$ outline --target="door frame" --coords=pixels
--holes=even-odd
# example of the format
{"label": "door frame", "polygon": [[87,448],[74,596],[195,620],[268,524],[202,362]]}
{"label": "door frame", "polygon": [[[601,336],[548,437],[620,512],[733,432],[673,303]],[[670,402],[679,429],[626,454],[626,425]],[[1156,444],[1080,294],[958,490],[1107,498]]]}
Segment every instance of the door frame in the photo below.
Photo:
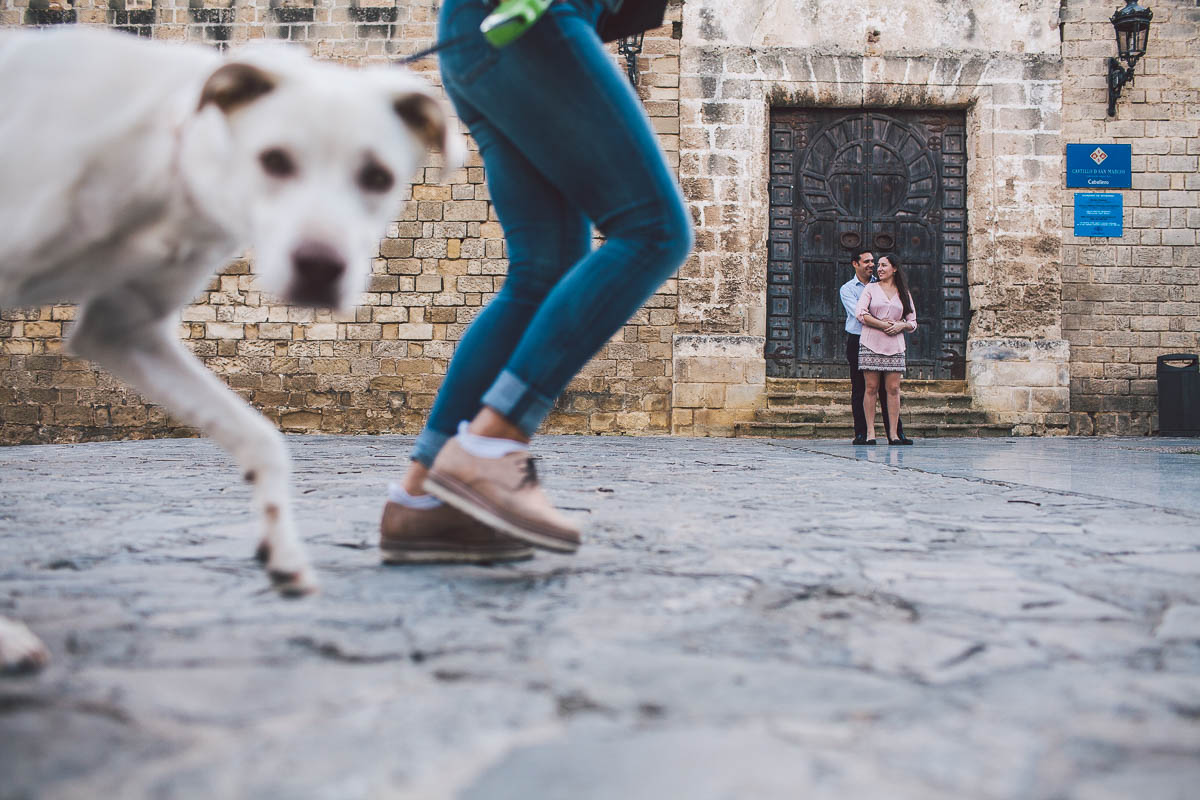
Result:
{"label": "door frame", "polygon": [[[895,213],[874,218],[865,194],[861,219],[839,214],[831,193],[806,193],[807,199],[818,198],[818,203],[801,201],[805,181],[798,162],[819,137],[841,134],[847,122],[859,118],[865,128],[846,142],[874,140],[867,127],[874,129],[881,119],[898,123],[906,135],[915,135],[918,146],[907,165],[932,157],[932,208],[914,206],[911,214],[935,235],[929,246],[930,267],[939,270],[935,285],[927,287],[936,297],[936,319],[938,341],[932,344],[933,355],[913,362],[913,378],[964,379],[966,368],[966,339],[970,310],[967,288],[967,186],[967,151],[965,113],[949,109],[840,108],[783,106],[770,108],[768,127],[768,180],[767,327],[764,348],[768,375],[783,377],[846,377],[849,371],[837,345],[822,343],[823,357],[812,359],[800,339],[820,328],[832,337],[839,330],[840,304],[824,297],[833,307],[833,320],[804,319],[805,297],[811,297],[800,284],[807,273],[800,260],[801,233],[822,220],[837,237],[823,258],[816,254],[812,261],[829,266],[828,261],[847,267],[834,270],[835,287],[821,287],[823,292],[832,292],[850,275],[848,249],[860,246],[894,249],[897,230],[886,230],[907,215]],[[862,180],[870,183],[870,160],[864,158]],[[920,200],[906,191],[906,200],[897,210]],[[921,301],[929,308],[929,297]]]}

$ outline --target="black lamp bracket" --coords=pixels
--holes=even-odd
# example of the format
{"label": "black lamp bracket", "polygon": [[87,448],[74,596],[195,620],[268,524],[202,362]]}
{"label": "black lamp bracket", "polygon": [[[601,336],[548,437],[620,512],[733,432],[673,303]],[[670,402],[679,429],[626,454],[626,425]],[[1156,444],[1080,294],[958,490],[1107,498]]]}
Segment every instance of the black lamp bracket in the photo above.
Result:
{"label": "black lamp bracket", "polygon": [[636,88],[639,76],[638,65],[638,55],[642,52],[643,40],[642,35],[636,35],[621,38],[618,43],[618,53],[626,59],[626,73],[632,83]]}
{"label": "black lamp bracket", "polygon": [[1123,67],[1118,59],[1110,57],[1108,61],[1108,116],[1116,116],[1116,103],[1121,94],[1123,86],[1127,83],[1134,85],[1134,63],[1127,68]]}

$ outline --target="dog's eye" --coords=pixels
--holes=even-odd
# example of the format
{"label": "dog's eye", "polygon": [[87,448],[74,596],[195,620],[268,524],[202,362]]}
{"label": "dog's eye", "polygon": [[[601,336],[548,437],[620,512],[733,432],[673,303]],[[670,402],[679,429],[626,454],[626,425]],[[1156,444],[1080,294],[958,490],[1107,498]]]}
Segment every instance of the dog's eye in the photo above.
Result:
{"label": "dog's eye", "polygon": [[376,163],[367,163],[360,171],[357,177],[358,184],[364,191],[382,193],[389,191],[394,183],[393,175],[388,169]]}
{"label": "dog's eye", "polygon": [[272,148],[261,153],[259,160],[265,172],[273,177],[284,178],[294,175],[296,171],[295,162],[287,152],[278,148]]}

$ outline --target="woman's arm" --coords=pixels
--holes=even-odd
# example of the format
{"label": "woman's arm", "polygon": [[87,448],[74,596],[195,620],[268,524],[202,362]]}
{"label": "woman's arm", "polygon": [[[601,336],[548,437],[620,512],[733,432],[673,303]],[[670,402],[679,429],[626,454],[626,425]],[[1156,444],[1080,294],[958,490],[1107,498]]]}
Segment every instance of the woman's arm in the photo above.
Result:
{"label": "woman's arm", "polygon": [[904,321],[907,325],[908,332],[915,331],[917,328],[917,320],[915,310],[915,306],[910,293],[909,298],[909,306],[910,310],[909,314],[905,316]]}
{"label": "woman's arm", "polygon": [[858,301],[855,311],[855,315],[860,322],[872,328],[883,329],[887,325],[869,313],[870,302],[874,284],[868,284],[864,289]]}
{"label": "woman's arm", "polygon": [[876,284],[868,284],[865,288],[858,302],[856,309],[856,317],[866,326],[885,331],[886,332],[893,323],[887,320],[882,320],[869,313],[868,309],[870,305],[872,291],[876,288]]}

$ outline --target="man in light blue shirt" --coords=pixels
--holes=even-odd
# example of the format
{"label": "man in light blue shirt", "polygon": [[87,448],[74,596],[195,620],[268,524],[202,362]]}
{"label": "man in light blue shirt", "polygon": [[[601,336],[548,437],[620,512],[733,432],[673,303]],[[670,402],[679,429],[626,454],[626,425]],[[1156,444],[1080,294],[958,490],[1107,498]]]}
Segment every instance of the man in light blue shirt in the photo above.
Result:
{"label": "man in light blue shirt", "polygon": [[[864,408],[865,380],[858,366],[858,359],[862,324],[857,318],[855,312],[857,304],[866,285],[873,281],[874,257],[870,250],[859,250],[852,253],[851,263],[856,275],[840,287],[840,298],[847,314],[845,329],[847,334],[846,357],[849,364],[852,390],[851,401],[855,435],[852,443],[856,445],[875,444],[875,440],[866,439],[866,417]],[[884,393],[880,393],[880,404],[883,418],[887,419],[887,401]],[[903,438],[903,423],[897,422],[897,437]]]}

